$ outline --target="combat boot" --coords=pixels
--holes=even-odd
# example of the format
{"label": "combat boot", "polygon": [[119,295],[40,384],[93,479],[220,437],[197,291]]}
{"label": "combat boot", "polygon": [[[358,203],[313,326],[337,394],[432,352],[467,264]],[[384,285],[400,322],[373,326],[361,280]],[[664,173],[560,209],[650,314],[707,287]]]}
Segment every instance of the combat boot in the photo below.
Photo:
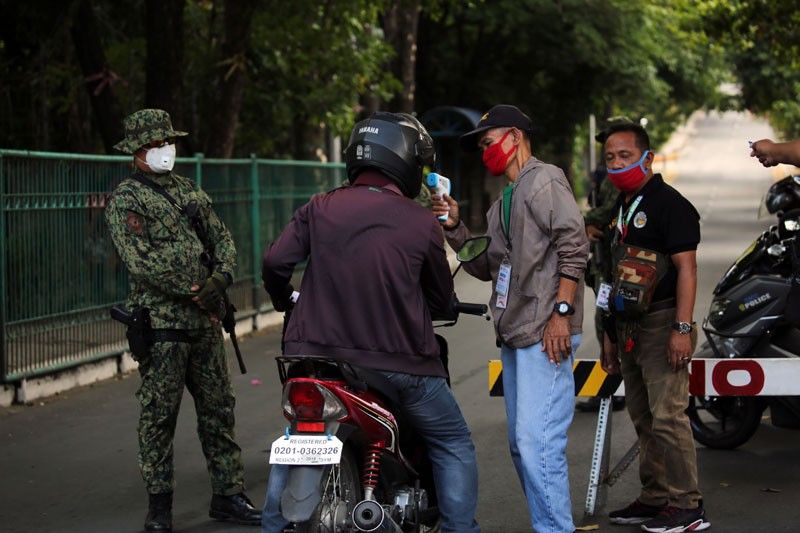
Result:
{"label": "combat boot", "polygon": [[242,492],[234,495],[226,496],[215,494],[212,497],[209,515],[213,519],[232,522],[244,525],[260,526],[261,522],[261,510],[255,508],[251,502],[245,494]]}
{"label": "combat boot", "polygon": [[172,532],[172,516],[171,512],[172,506],[172,493],[149,494],[149,508],[144,527],[146,531]]}

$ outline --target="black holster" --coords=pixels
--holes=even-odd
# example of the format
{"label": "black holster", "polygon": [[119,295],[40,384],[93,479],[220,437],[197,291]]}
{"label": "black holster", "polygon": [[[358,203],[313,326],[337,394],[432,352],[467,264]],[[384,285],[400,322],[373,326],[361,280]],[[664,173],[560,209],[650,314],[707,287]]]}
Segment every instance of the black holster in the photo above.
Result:
{"label": "black holster", "polygon": [[110,313],[112,318],[127,326],[126,335],[133,358],[137,361],[141,361],[145,359],[149,356],[151,348],[154,342],[154,337],[149,314],[149,309],[145,308],[136,308],[129,312],[123,307],[118,305],[111,308]]}

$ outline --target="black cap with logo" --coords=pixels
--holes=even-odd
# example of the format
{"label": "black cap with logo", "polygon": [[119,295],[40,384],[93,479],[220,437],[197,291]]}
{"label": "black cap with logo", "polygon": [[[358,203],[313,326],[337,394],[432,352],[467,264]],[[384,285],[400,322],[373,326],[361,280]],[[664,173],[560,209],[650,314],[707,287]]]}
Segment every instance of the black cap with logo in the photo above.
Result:
{"label": "black cap with logo", "polygon": [[475,129],[462,135],[459,141],[463,150],[470,152],[478,150],[478,141],[482,133],[489,129],[501,127],[514,127],[530,135],[533,129],[533,125],[531,119],[518,108],[512,105],[498,104],[493,107],[486,113],[482,116]]}

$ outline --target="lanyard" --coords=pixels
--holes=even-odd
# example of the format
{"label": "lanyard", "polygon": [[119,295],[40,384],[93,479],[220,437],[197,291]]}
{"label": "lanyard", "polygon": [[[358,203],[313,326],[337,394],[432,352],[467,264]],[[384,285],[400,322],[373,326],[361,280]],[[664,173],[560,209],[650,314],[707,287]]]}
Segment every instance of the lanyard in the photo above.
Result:
{"label": "lanyard", "polygon": [[513,184],[509,184],[504,188],[503,193],[501,213],[501,228],[505,236],[507,248],[511,250],[511,239],[510,220],[513,190]]}
{"label": "lanyard", "polygon": [[628,208],[624,216],[623,215],[623,206],[620,205],[617,221],[617,229],[620,234],[620,241],[624,241],[627,235],[629,223],[636,209],[643,198],[643,195],[639,195]]}

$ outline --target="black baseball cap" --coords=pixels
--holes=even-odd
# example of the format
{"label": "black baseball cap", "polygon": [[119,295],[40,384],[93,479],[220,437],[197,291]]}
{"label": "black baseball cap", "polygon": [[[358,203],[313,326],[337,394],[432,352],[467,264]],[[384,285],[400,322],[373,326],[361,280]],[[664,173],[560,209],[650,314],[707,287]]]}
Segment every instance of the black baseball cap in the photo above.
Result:
{"label": "black baseball cap", "polygon": [[475,129],[462,135],[459,140],[462,149],[469,152],[473,152],[478,150],[478,140],[483,132],[490,129],[500,127],[515,127],[530,135],[533,129],[533,125],[531,119],[516,106],[504,104],[498,104],[493,107],[486,113],[482,116]]}

